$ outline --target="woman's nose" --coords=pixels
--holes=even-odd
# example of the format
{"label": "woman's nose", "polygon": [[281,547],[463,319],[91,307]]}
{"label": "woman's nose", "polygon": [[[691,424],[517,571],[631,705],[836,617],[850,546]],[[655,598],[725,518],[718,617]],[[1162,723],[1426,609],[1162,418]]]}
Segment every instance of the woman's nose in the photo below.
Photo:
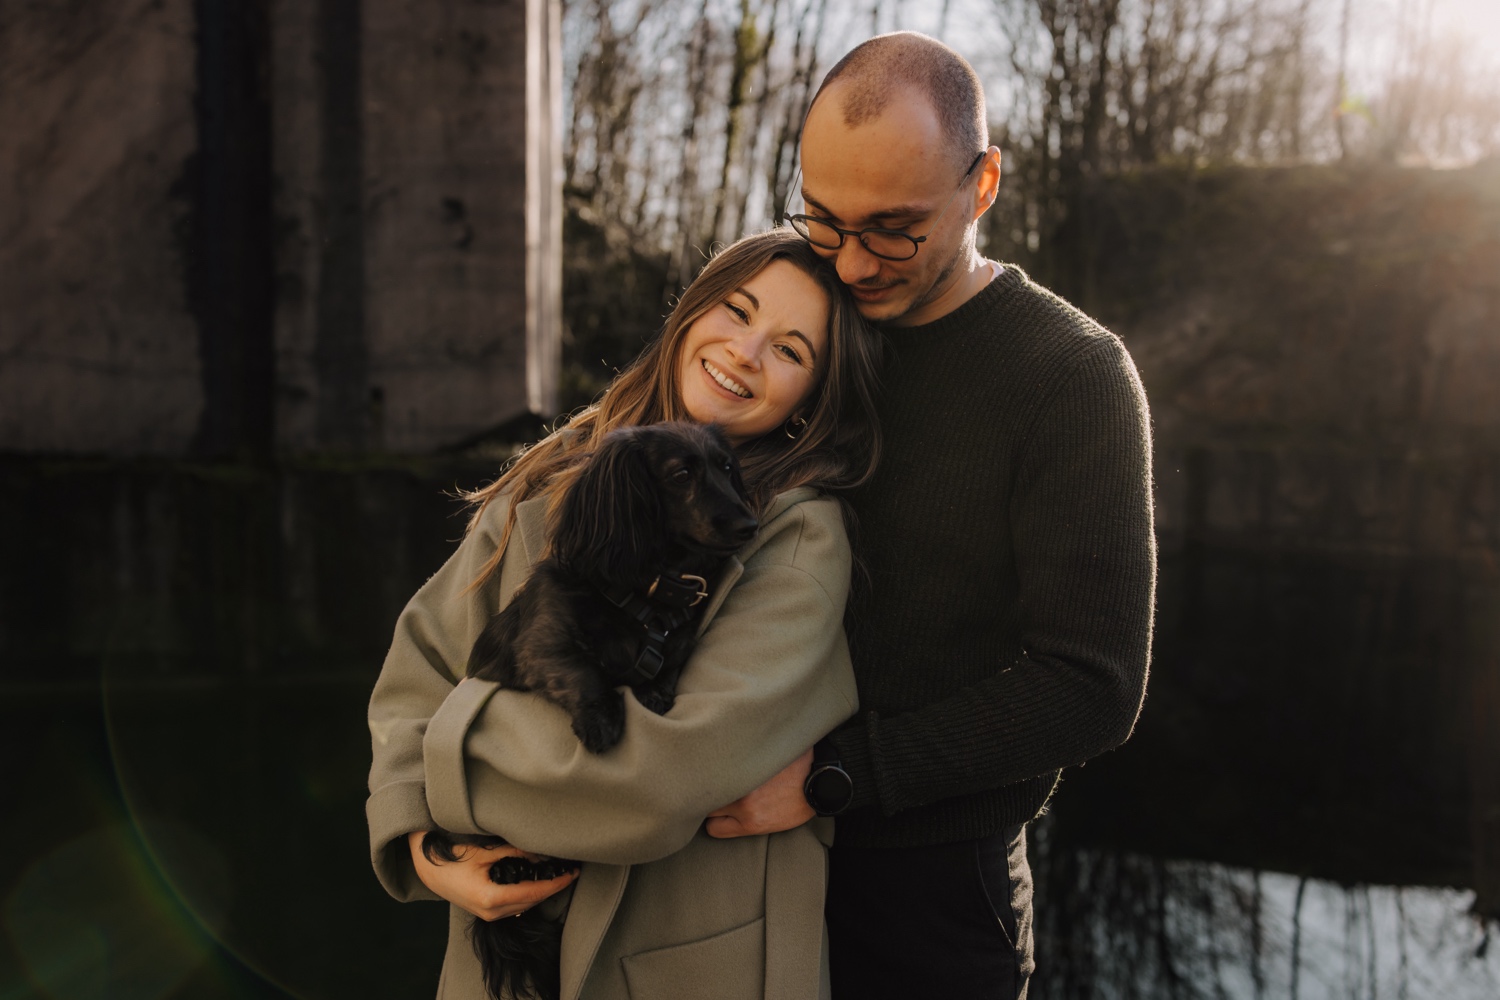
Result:
{"label": "woman's nose", "polygon": [[737,366],[753,371],[759,368],[759,338],[752,335],[742,335],[727,342],[726,349],[731,359]]}

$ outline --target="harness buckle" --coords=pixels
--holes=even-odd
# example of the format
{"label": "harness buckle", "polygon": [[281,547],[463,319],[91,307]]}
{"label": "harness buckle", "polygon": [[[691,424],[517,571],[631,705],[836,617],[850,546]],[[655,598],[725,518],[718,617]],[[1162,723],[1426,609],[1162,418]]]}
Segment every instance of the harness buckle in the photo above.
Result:
{"label": "harness buckle", "polygon": [[633,665],[640,682],[648,682],[654,680],[664,664],[664,656],[659,646],[648,641],[642,649]]}
{"label": "harness buckle", "polygon": [[685,574],[681,577],[685,581],[692,581],[696,583],[697,587],[697,591],[692,600],[688,606],[693,608],[708,596],[708,589],[706,579],[700,576]]}
{"label": "harness buckle", "polygon": [[[708,596],[708,586],[705,578],[691,574],[680,574],[675,580],[671,579],[667,580],[668,586],[675,585],[680,586],[691,582],[696,585],[692,600],[686,603],[685,607],[694,607]],[[645,594],[648,599],[655,595],[659,586],[663,583],[664,577],[659,575],[652,583]]]}

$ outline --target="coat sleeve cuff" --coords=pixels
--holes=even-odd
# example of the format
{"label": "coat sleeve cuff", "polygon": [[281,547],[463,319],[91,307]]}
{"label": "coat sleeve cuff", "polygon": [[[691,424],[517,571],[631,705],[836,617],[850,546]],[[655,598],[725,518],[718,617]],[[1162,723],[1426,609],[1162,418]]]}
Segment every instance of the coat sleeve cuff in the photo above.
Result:
{"label": "coat sleeve cuff", "polygon": [[424,738],[423,749],[427,806],[436,825],[452,833],[478,834],[486,832],[476,822],[469,793],[464,746],[469,729],[500,685],[493,682],[465,679],[457,685],[431,719]]}
{"label": "coat sleeve cuff", "polygon": [[421,899],[440,900],[418,878],[412,864],[407,843],[407,835],[415,831],[432,829],[436,825],[429,814],[422,782],[404,781],[386,785],[371,795],[365,804],[369,825],[372,864],[378,879],[387,892],[399,901],[408,902]]}

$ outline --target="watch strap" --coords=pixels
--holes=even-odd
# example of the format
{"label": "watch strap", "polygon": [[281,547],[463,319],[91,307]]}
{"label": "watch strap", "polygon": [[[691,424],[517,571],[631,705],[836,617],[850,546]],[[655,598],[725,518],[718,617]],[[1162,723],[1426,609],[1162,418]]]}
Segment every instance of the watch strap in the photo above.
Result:
{"label": "watch strap", "polygon": [[841,767],[841,755],[837,747],[830,738],[825,737],[814,744],[813,753],[812,768],[815,769],[821,766],[832,766]]}

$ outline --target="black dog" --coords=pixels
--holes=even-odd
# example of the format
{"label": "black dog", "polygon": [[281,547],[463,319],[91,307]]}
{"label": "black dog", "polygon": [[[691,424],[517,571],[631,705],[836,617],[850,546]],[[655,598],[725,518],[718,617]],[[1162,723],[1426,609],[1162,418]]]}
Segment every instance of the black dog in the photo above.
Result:
{"label": "black dog", "polygon": [[[570,713],[573,731],[588,750],[603,754],[624,735],[624,701],[618,685],[629,686],[642,706],[664,715],[674,703],[677,681],[694,645],[696,619],[728,556],[753,538],[759,524],[747,506],[737,462],[719,429],[687,422],[618,429],[607,435],[562,499],[550,550],[506,607],[489,622],[472,649],[467,675],[519,690],[536,692]],[[474,923],[471,933],[490,995],[554,999],[560,992],[559,958],[561,926],[531,910],[516,918]],[[578,867],[572,860],[507,858],[491,866],[490,879],[501,884],[556,877]],[[454,861],[456,843],[490,847],[505,844],[501,838],[434,833],[426,834],[421,847],[430,861]]]}

